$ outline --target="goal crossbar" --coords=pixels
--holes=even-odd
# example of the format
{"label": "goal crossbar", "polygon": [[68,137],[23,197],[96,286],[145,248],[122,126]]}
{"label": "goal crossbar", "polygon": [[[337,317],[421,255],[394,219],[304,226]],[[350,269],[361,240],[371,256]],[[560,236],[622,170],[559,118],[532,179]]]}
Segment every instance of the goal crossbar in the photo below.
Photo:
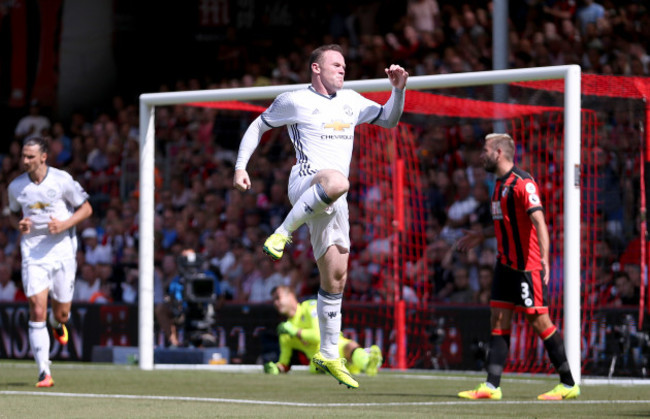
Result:
{"label": "goal crossbar", "polygon": [[[580,273],[580,228],[580,194],[581,104],[581,68],[577,65],[544,67],[409,77],[407,88],[413,90],[503,84],[516,82],[564,79],[564,182],[563,186],[564,202],[564,310],[564,337],[568,361],[576,382],[581,383]],[[152,370],[154,366],[154,308],[153,304],[154,274],[154,203],[155,107],[195,102],[272,99],[284,92],[305,88],[310,84],[287,85],[157,93],[140,94],[140,118],[139,211],[140,215],[139,234],[139,367],[144,370]],[[345,87],[360,92],[390,90],[391,86],[387,79],[345,81]]]}

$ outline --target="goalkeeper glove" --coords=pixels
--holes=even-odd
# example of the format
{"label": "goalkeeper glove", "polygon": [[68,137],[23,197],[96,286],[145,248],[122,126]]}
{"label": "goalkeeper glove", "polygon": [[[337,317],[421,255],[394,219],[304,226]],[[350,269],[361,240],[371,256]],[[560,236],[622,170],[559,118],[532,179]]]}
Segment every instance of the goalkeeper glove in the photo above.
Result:
{"label": "goalkeeper glove", "polygon": [[293,337],[297,335],[299,330],[296,326],[291,323],[287,321],[280,323],[277,328],[277,334],[279,335],[283,334],[287,334]]}
{"label": "goalkeeper glove", "polygon": [[280,373],[279,369],[275,362],[268,362],[264,364],[264,371],[266,374],[277,375]]}

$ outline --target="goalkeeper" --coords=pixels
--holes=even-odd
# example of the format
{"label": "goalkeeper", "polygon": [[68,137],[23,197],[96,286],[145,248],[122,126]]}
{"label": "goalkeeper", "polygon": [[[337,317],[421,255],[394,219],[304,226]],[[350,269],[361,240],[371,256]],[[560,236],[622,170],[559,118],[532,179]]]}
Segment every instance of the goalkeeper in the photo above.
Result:
{"label": "goalkeeper", "polygon": [[[277,326],[279,339],[280,353],[278,362],[268,362],[264,364],[264,372],[275,375],[285,373],[290,370],[293,351],[297,350],[302,352],[311,360],[319,350],[320,344],[320,335],[317,311],[317,301],[313,299],[299,303],[295,294],[289,287],[282,285],[274,288],[271,293],[274,306],[279,313],[288,319]],[[375,376],[383,361],[380,349],[376,344],[365,350],[356,342],[341,336],[338,343],[339,355],[347,360],[348,369],[352,375],[364,372],[369,376]],[[314,362],[310,361],[310,372],[320,372]]]}

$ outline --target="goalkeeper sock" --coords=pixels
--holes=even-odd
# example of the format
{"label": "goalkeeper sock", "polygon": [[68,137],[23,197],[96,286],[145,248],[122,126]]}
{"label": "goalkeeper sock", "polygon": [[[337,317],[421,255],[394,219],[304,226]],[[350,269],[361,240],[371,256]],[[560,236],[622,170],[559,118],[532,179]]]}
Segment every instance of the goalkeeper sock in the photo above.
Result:
{"label": "goalkeeper sock", "polygon": [[341,315],[342,293],[335,294],[329,293],[320,288],[318,292],[317,303],[317,311],[319,320],[320,332],[320,350],[322,355],[327,359],[331,360],[340,358],[339,352],[338,343],[341,328]]}
{"label": "goalkeeper sock", "polygon": [[365,370],[368,364],[369,358],[369,354],[364,348],[358,347],[353,351],[351,356],[352,364],[357,367],[362,371],[366,371]]}
{"label": "goalkeeper sock", "polygon": [[39,369],[39,373],[45,372],[48,375],[50,375],[49,359],[50,341],[50,337],[46,327],[46,322],[37,322],[29,321],[28,324],[29,328],[28,332],[30,345],[33,353],[34,359],[37,364]]}
{"label": "goalkeeper sock", "polygon": [[[320,184],[316,183],[304,192],[295,203],[280,227],[276,231],[276,233],[281,233],[285,235],[289,235],[307,221],[327,208],[333,201],[329,198]],[[286,231],[288,234],[283,233]]]}

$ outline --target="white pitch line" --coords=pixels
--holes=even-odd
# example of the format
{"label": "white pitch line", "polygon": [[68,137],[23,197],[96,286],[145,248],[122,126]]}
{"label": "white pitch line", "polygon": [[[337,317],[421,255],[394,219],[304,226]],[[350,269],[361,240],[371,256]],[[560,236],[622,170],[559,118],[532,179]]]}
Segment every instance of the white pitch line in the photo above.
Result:
{"label": "white pitch line", "polygon": [[[261,373],[263,369],[262,365],[250,364],[229,364],[221,365],[199,364],[154,364],[154,370],[200,370],[220,372]],[[484,372],[472,371],[456,371],[457,373],[468,374],[465,376],[445,375],[440,371],[436,373],[431,373],[427,370],[408,370],[414,374],[386,369],[384,374],[397,378],[422,380],[475,381],[477,376],[484,376]],[[627,386],[650,385],[650,378],[635,378],[584,376],[580,385],[591,386],[602,386],[606,385]],[[55,369],[63,369],[76,370],[81,369],[112,370],[116,369],[135,370],[139,369],[137,365],[107,364],[69,363],[71,364],[57,364]],[[517,383],[538,383],[543,380],[556,377],[552,375],[519,373],[513,374],[507,373],[502,377],[502,382]],[[0,367],[17,368],[34,369],[34,365],[30,363],[20,363],[2,362]],[[309,366],[297,365],[292,367],[292,371],[309,371]]]}
{"label": "white pitch line", "polygon": [[[473,404],[482,402],[460,401],[434,402],[396,402],[374,403],[310,403],[275,401],[216,398],[189,397],[111,394],[88,394],[53,392],[19,391],[0,391],[0,395],[65,397],[76,398],[92,398],[115,399],[140,400],[181,401],[219,403],[224,403],[302,407],[371,407],[394,406],[453,406],[460,405],[469,406]],[[613,404],[650,404],[650,400],[577,400],[553,402],[532,400],[530,401],[488,401],[488,405],[523,405],[556,403],[580,405]]]}

